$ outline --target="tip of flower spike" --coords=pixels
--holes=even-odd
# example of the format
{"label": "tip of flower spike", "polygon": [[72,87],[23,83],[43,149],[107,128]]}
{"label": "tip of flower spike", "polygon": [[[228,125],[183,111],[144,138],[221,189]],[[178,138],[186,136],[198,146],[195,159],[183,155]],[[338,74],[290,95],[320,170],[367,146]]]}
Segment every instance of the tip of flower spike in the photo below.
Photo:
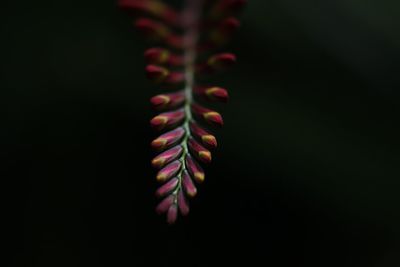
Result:
{"label": "tip of flower spike", "polygon": [[170,225],[175,223],[177,219],[177,215],[178,211],[177,207],[174,203],[173,206],[172,204],[168,210],[167,215],[167,223],[170,224]]}
{"label": "tip of flower spike", "polygon": [[178,206],[181,213],[184,216],[188,215],[190,210],[189,207],[188,203],[184,194],[182,190],[180,190],[177,197]]}
{"label": "tip of flower spike", "polygon": [[155,117],[150,121],[150,123],[153,128],[160,129],[164,128],[168,121],[168,117],[161,115],[159,115]]}
{"label": "tip of flower spike", "polygon": [[205,135],[201,137],[203,143],[213,148],[217,147],[217,142],[216,138],[212,135]]}
{"label": "tip of flower spike", "polygon": [[168,77],[170,73],[169,70],[163,67],[158,66],[154,65],[148,65],[145,70],[146,70],[147,77],[151,80],[158,83],[163,81],[164,80]]}
{"label": "tip of flower spike", "polygon": [[210,111],[203,114],[205,120],[214,124],[219,125],[217,126],[221,126],[223,125],[223,121],[222,117],[219,113],[214,111]]}
{"label": "tip of flower spike", "polygon": [[174,201],[174,197],[175,196],[171,195],[165,198],[157,205],[156,210],[157,213],[160,214],[167,212],[171,205],[172,205]]}

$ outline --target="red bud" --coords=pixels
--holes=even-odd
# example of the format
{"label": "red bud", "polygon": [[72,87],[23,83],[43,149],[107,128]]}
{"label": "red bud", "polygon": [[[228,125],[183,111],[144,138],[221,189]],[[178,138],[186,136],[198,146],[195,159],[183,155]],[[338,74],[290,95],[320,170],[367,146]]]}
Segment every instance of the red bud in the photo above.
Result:
{"label": "red bud", "polygon": [[157,181],[163,182],[171,178],[177,174],[180,169],[182,165],[180,161],[176,160],[168,165],[158,172],[157,177]]}
{"label": "red bud", "polygon": [[213,148],[217,147],[217,141],[215,137],[202,128],[197,124],[193,122],[190,125],[190,130],[193,136],[197,138],[202,141],[202,143],[208,147]]}
{"label": "red bud", "polygon": [[181,146],[177,146],[175,147],[170,149],[162,153],[156,157],[152,160],[152,166],[159,169],[176,159],[179,155],[180,156],[183,150]]}
{"label": "red bud", "polygon": [[201,161],[205,163],[210,163],[212,158],[211,153],[210,151],[205,148],[200,144],[192,138],[188,140],[188,143],[189,149],[194,156]]}
{"label": "red bud", "polygon": [[205,178],[205,174],[203,170],[193,159],[190,155],[187,155],[186,158],[186,162],[185,160],[186,167],[191,176],[195,179],[195,181],[199,183],[203,182]]}
{"label": "red bud", "polygon": [[156,210],[157,213],[160,214],[167,212],[170,207],[174,202],[175,200],[175,196],[173,195],[171,195],[165,198],[157,205]]}
{"label": "red bud", "polygon": [[185,100],[185,95],[183,91],[177,91],[179,92],[168,94],[163,94],[152,97],[150,101],[154,109],[158,110],[173,109],[183,104]]}
{"label": "red bud", "polygon": [[187,171],[184,171],[182,175],[182,182],[183,188],[188,196],[190,197],[194,197],[197,193],[197,189],[192,180],[190,176]]}
{"label": "red bud", "polygon": [[172,179],[163,185],[156,191],[156,195],[157,197],[161,197],[165,196],[170,193],[175,189],[178,184],[179,181],[178,178],[174,178]]}
{"label": "red bud", "polygon": [[177,197],[177,201],[179,209],[182,215],[184,216],[188,215],[189,211],[189,206],[187,201],[185,195],[184,195],[182,190],[181,189],[178,193]]}
{"label": "red bud", "polygon": [[168,50],[163,48],[151,48],[147,50],[146,50],[144,55],[146,60],[149,64],[163,65],[176,66],[181,66],[183,62],[183,60],[182,56],[180,56],[173,54]]}
{"label": "red bud", "polygon": [[230,53],[220,53],[222,54],[217,54],[212,56],[208,59],[207,64],[211,69],[219,71],[222,70],[224,70],[233,65],[236,61],[236,57],[234,54]]}
{"label": "red bud", "polygon": [[174,204],[170,206],[167,213],[167,223],[170,224],[174,224],[176,222],[177,218],[177,214],[178,212],[176,204]]}
{"label": "red bud", "polygon": [[182,122],[185,116],[184,110],[180,109],[182,110],[168,112],[162,113],[154,117],[150,122],[150,123],[154,129],[158,130],[163,130],[163,129],[172,127]]}
{"label": "red bud", "polygon": [[222,126],[223,124],[223,120],[221,115],[217,112],[203,107],[197,104],[192,104],[192,112],[197,116],[202,118],[207,122],[213,125]]}
{"label": "red bud", "polygon": [[185,130],[181,127],[176,129],[175,129],[160,136],[156,139],[152,141],[151,145],[153,149],[160,151],[171,146],[175,144],[181,140],[185,133]]}

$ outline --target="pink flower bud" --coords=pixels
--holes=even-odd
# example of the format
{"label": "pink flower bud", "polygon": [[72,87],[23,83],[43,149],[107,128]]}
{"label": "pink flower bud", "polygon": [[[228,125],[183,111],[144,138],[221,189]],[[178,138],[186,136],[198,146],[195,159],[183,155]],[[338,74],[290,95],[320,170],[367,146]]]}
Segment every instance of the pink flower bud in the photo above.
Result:
{"label": "pink flower bud", "polygon": [[158,182],[163,182],[171,178],[177,174],[180,169],[182,165],[180,161],[179,162],[178,160],[171,163],[159,171],[156,178]]}
{"label": "pink flower bud", "polygon": [[154,150],[160,151],[173,145],[180,141],[184,134],[185,134],[185,130],[181,127],[176,129],[175,129],[160,136],[156,139],[152,141],[151,145]]}
{"label": "pink flower bud", "polygon": [[156,210],[157,213],[160,214],[167,212],[170,207],[174,202],[175,200],[175,196],[173,195],[169,195],[169,196],[165,198],[157,205]]}
{"label": "pink flower bud", "polygon": [[188,215],[189,211],[189,206],[187,201],[185,195],[184,195],[182,190],[181,189],[178,193],[177,197],[177,201],[179,209],[182,215],[184,216]]}
{"label": "pink flower bud", "polygon": [[167,164],[171,162],[181,155],[183,150],[181,146],[176,146],[162,153],[156,157],[152,160],[152,166],[159,169],[163,167]]}
{"label": "pink flower bud", "polygon": [[167,223],[170,224],[174,224],[176,222],[177,218],[177,214],[178,212],[176,204],[174,204],[170,206],[167,213]]}
{"label": "pink flower bud", "polygon": [[199,86],[194,89],[195,93],[202,96],[208,100],[212,101],[227,102],[229,97],[226,89],[219,87],[209,87]]}
{"label": "pink flower bud", "polygon": [[184,80],[184,74],[181,72],[170,72],[168,76],[163,81],[165,84],[170,85],[177,85],[181,84]]}
{"label": "pink flower bud", "polygon": [[154,117],[150,122],[150,123],[154,129],[158,130],[162,130],[163,129],[172,127],[177,125],[182,122],[185,116],[185,114],[183,110],[177,110],[179,111],[174,111],[162,113]]}
{"label": "pink flower bud", "polygon": [[146,60],[148,64],[162,65],[177,66],[181,66],[183,62],[183,60],[182,56],[176,55],[171,53],[169,50],[162,48],[154,47],[156,48],[151,48],[147,50],[146,50],[144,55]]}
{"label": "pink flower bud", "polygon": [[203,182],[205,178],[205,175],[203,170],[193,159],[190,155],[187,155],[186,158],[186,166],[188,171],[193,178],[199,183]]}
{"label": "pink flower bud", "polygon": [[146,66],[146,72],[148,79],[149,79],[157,83],[163,82],[170,74],[169,70],[163,67],[158,66],[154,65],[150,65]]}
{"label": "pink flower bud", "polygon": [[184,103],[185,99],[185,95],[183,91],[179,91],[175,93],[166,94],[162,94],[152,97],[150,101],[154,108],[154,109],[159,110],[172,109],[180,106]]}
{"label": "pink flower bud", "polygon": [[197,124],[193,122],[190,123],[190,128],[192,135],[201,140],[203,144],[207,146],[208,147],[213,148],[217,147],[217,141],[215,137],[202,128]]}
{"label": "pink flower bud", "polygon": [[203,118],[205,121],[213,125],[222,126],[223,124],[223,120],[220,114],[219,113],[209,109],[203,107],[197,104],[192,104],[192,112],[199,117]]}
{"label": "pink flower bud", "polygon": [[188,145],[189,149],[194,156],[201,161],[205,163],[210,163],[212,158],[211,156],[211,152],[205,148],[196,141],[194,139],[190,138],[188,141]]}
{"label": "pink flower bud", "polygon": [[217,71],[224,70],[233,65],[236,61],[236,57],[234,54],[228,53],[220,53],[222,54],[217,54],[210,57],[207,61],[207,65],[213,70]]}
{"label": "pink flower bud", "polygon": [[193,182],[191,177],[190,176],[187,171],[184,171],[182,175],[182,182],[183,188],[186,193],[189,197],[194,197],[197,193],[197,189]]}
{"label": "pink flower bud", "polygon": [[179,181],[178,178],[174,178],[172,179],[160,187],[156,192],[156,196],[158,197],[162,197],[167,195],[173,191],[176,187],[177,186]]}

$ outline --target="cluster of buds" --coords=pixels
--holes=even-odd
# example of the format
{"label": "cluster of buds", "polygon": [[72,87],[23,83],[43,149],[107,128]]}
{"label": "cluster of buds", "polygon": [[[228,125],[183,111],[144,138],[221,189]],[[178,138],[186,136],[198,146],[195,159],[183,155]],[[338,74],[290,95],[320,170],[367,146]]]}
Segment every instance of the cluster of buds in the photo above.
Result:
{"label": "cluster of buds", "polygon": [[156,192],[156,196],[160,198],[160,203],[156,206],[156,211],[161,214],[165,213],[169,224],[173,224],[177,220],[178,214],[185,215],[189,213],[188,199],[194,197],[197,193],[197,185],[205,180],[205,174],[201,164],[208,164],[212,161],[211,151],[217,147],[217,141],[214,135],[207,129],[210,125],[219,127],[223,125],[223,120],[220,113],[204,106],[207,101],[224,103],[228,101],[228,93],[225,88],[209,84],[210,74],[215,74],[225,70],[236,62],[236,56],[231,53],[222,53],[218,50],[227,43],[240,24],[237,16],[245,5],[245,0],[185,0],[184,7],[180,12],[161,0],[118,0],[119,7],[136,16],[133,24],[144,36],[157,45],[145,51],[144,55],[147,65],[145,69],[148,78],[162,88],[164,92],[151,98],[150,102],[155,110],[160,113],[151,119],[150,125],[161,134],[151,142],[151,147],[157,152],[157,156],[152,160],[152,166],[158,170],[156,178],[161,185]]}

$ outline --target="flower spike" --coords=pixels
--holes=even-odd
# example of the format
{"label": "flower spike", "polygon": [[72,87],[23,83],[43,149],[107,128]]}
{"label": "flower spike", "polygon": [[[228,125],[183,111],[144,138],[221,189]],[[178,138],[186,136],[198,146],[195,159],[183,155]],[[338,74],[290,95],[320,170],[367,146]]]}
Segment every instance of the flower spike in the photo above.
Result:
{"label": "flower spike", "polygon": [[140,16],[135,19],[133,25],[150,41],[155,45],[144,52],[144,58],[147,64],[145,68],[147,78],[167,91],[160,92],[150,99],[151,106],[157,113],[150,121],[151,126],[160,133],[150,144],[156,154],[150,163],[157,170],[156,179],[160,184],[154,195],[161,199],[156,208],[157,214],[165,214],[168,225],[177,222],[178,215],[186,216],[190,213],[189,200],[198,194],[197,184],[204,182],[206,176],[201,164],[212,162],[211,149],[217,148],[217,141],[211,129],[206,129],[202,123],[219,127],[223,125],[222,116],[216,111],[208,108],[199,103],[200,98],[212,102],[219,102],[226,103],[229,97],[226,89],[217,85],[211,86],[206,86],[199,84],[198,77],[204,74],[210,75],[227,69],[237,61],[234,54],[221,51],[221,47],[227,43],[240,25],[237,16],[245,5],[246,0],[184,0],[184,6],[182,10],[177,10],[161,0],[117,0],[120,8]]}

